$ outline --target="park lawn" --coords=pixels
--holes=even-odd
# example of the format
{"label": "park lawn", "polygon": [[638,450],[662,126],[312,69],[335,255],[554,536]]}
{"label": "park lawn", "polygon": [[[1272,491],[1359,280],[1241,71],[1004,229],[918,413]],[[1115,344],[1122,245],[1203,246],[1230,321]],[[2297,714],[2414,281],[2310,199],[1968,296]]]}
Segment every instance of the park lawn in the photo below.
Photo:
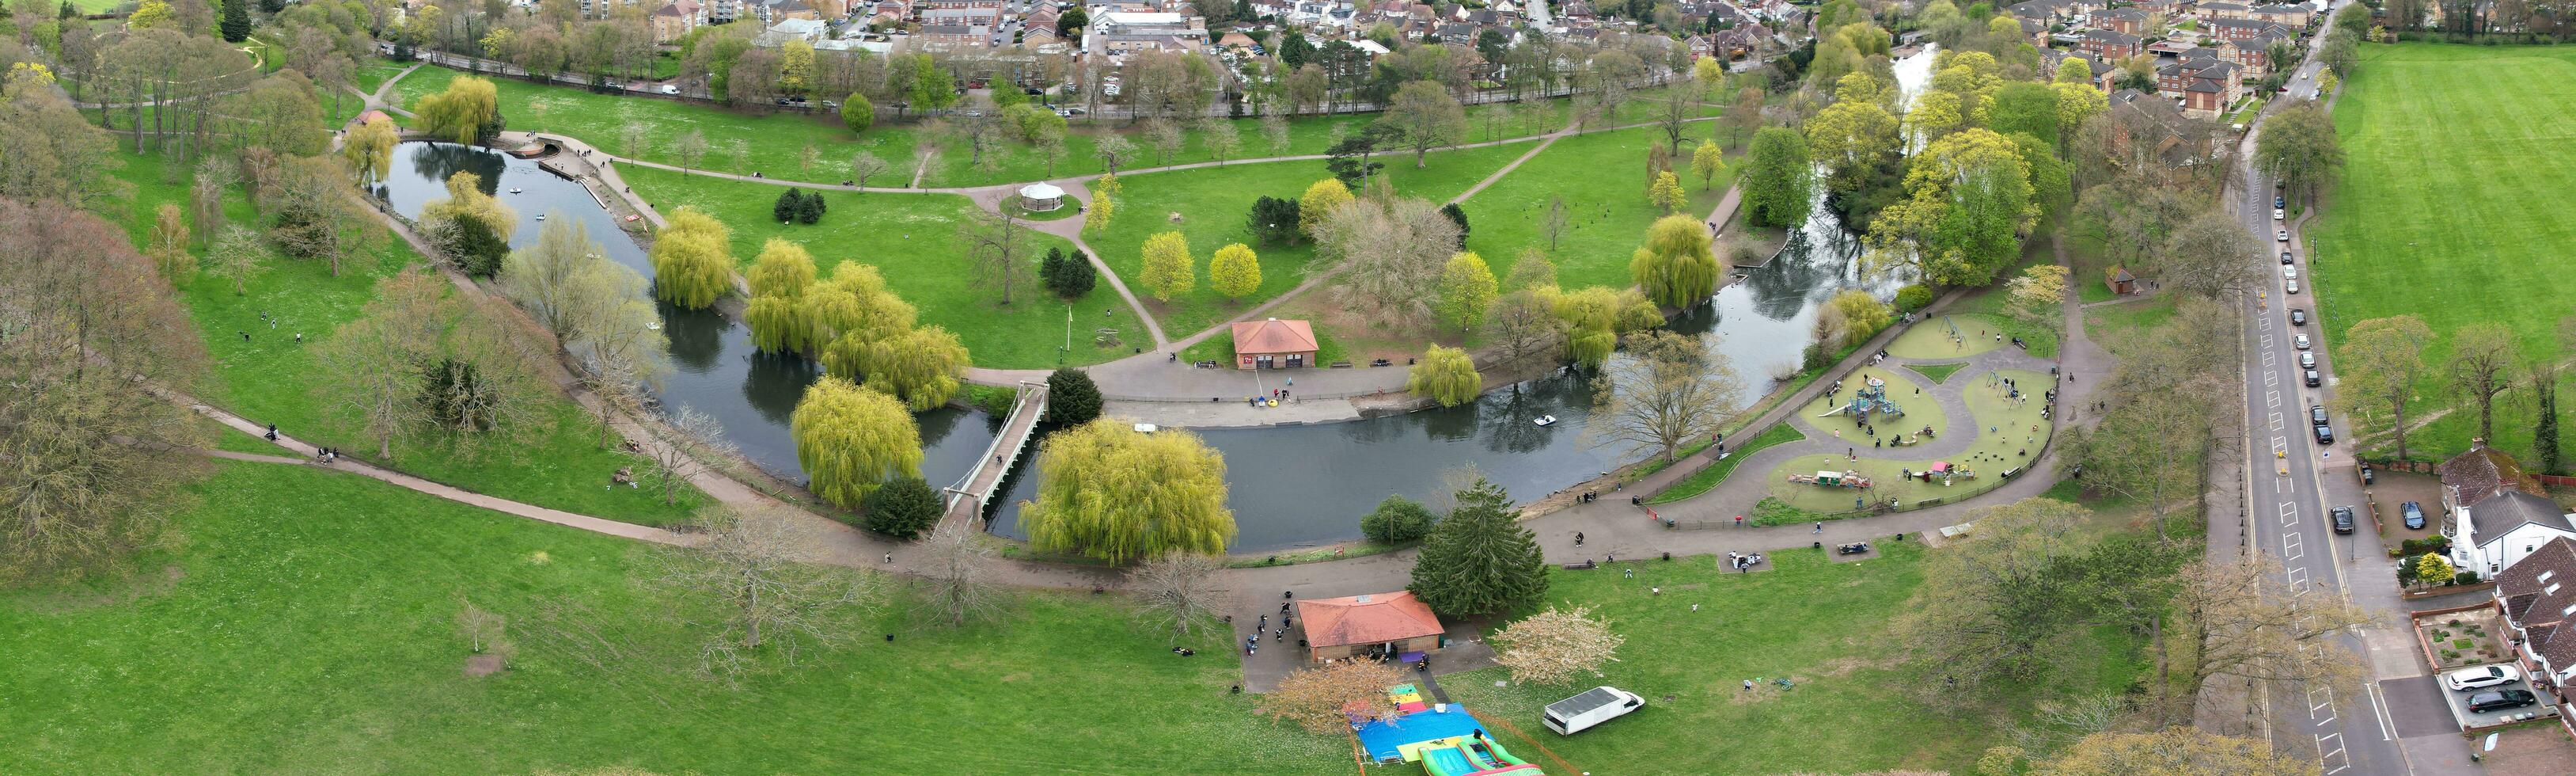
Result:
{"label": "park lawn", "polygon": [[[1660,128],[1642,127],[1567,136],[1462,204],[1473,228],[1467,247],[1485,257],[1498,277],[1506,276],[1524,248],[1547,248],[1544,228],[1551,199],[1563,198],[1568,207],[1568,226],[1561,244],[1547,255],[1557,266],[1560,286],[1570,289],[1599,284],[1621,289],[1635,285],[1627,265],[1650,225],[1662,214],[1645,196],[1647,148],[1665,142]],[[1733,181],[1731,168],[1708,187],[1689,174],[1688,143],[1675,164],[1691,202],[1681,212],[1703,221]],[[1705,137],[1714,124],[1693,124],[1692,136]]]}
{"label": "park lawn", "polygon": [[[2086,317],[2087,337],[2115,355],[2122,355],[2152,330],[2168,321],[2176,311],[2176,295],[2165,294],[2118,304],[2086,308],[2083,313]],[[2286,315],[2278,312],[2266,314]]]}
{"label": "park lawn", "polygon": [[359,66],[352,74],[350,80],[352,85],[361,92],[372,94],[388,80],[409,67],[411,63],[407,63],[384,60],[371,60]]}
{"label": "park lawn", "polygon": [[[1312,244],[1256,245],[1244,221],[1258,197],[1297,198],[1312,184],[1330,176],[1320,161],[1283,161],[1118,176],[1123,193],[1115,199],[1114,215],[1106,229],[1086,233],[1085,240],[1144,299],[1169,337],[1179,339],[1242,313],[1303,283],[1315,252]],[[1379,174],[1387,176],[1400,194],[1444,203],[1527,151],[1525,144],[1508,145],[1432,153],[1425,157],[1426,168],[1416,170],[1408,159],[1391,159]],[[1153,299],[1141,282],[1143,244],[1153,235],[1176,229],[1186,236],[1199,277],[1194,289],[1166,301]],[[1259,256],[1262,274],[1261,286],[1241,300],[1228,300],[1209,286],[1206,264],[1216,250],[1236,241],[1253,246]]]}
{"label": "park lawn", "polygon": [[1724,481],[1741,462],[1753,454],[1771,446],[1802,440],[1808,437],[1792,425],[1784,423],[1772,426],[1729,452],[1727,456],[1683,477],[1664,490],[1648,498],[1647,504],[1660,504],[1677,502],[1701,495]]}
{"label": "park lawn", "polygon": [[[1845,773],[1887,771],[1970,773],[1984,749],[2010,742],[2010,726],[2028,722],[2037,698],[2117,692],[2142,671],[2139,640],[2111,629],[2089,632],[2065,647],[2082,655],[2044,685],[2002,685],[1986,694],[1924,692],[1892,627],[1923,580],[1928,550],[1915,542],[1883,542],[1883,557],[1850,563],[1835,563],[1820,549],[1783,550],[1769,555],[1775,570],[1744,574],[1726,572],[1719,557],[1633,564],[1635,578],[1602,572],[1551,572],[1550,603],[1591,607],[1627,639],[1616,662],[1567,686],[1494,685],[1509,678],[1507,669],[1490,668],[1442,677],[1441,687],[1490,725],[1510,724],[1583,773]],[[1557,736],[1539,724],[1543,706],[1605,683],[1645,697],[1644,708],[1577,735]],[[1519,736],[1497,736],[1515,755],[1557,773],[1560,765]],[[1746,679],[1759,679],[1758,690],[1742,690]]]}
{"label": "park lawn", "polygon": [[[283,434],[316,444],[338,447],[359,458],[462,489],[588,515],[647,524],[667,524],[684,520],[704,497],[685,485],[679,504],[665,505],[653,490],[606,488],[611,473],[622,467],[644,465],[642,457],[599,448],[597,422],[568,398],[549,394],[535,413],[537,426],[462,446],[446,432],[423,432],[396,439],[390,460],[376,456],[377,445],[331,405],[312,352],[342,324],[357,317],[381,279],[423,260],[408,244],[388,236],[380,250],[343,261],[343,274],[334,278],[323,263],[272,256],[239,296],[222,280],[203,274],[179,285],[180,299],[198,325],[210,357],[210,376],[196,388],[199,397],[256,423],[276,424]],[[120,174],[135,190],[123,213],[105,215],[124,224],[138,246],[147,243],[155,209],[164,203],[185,204],[187,181],[163,182],[164,157],[119,153],[126,165]],[[237,189],[225,199],[228,223],[257,224],[257,213]]]}
{"label": "park lawn", "polygon": [[[893,165],[888,173],[867,182],[875,186],[904,187],[911,185],[921,149],[935,145],[921,122],[899,118],[882,105],[878,125],[854,138],[833,112],[752,114],[698,103],[631,95],[600,94],[572,86],[537,83],[511,77],[492,77],[510,129],[567,134],[622,157],[622,128],[635,123],[653,130],[645,146],[632,155],[657,163],[681,164],[671,152],[672,141],[695,128],[706,136],[709,148],[698,168],[738,174],[761,172],[772,178],[824,182],[847,180],[847,161],[858,152],[874,153]],[[1137,136],[1141,123],[1083,124],[1067,135],[1064,158],[1051,168],[1035,147],[1012,140],[986,152],[996,157],[987,166],[975,163],[970,152],[952,142],[931,156],[920,183],[928,187],[967,187],[1095,175],[1105,170],[1094,154],[1098,137],[1110,133],[1126,134],[1140,146],[1138,155],[1123,165],[1126,169],[1216,161],[1205,144],[1205,133],[1189,126],[1185,148],[1167,159],[1157,157]],[[1336,126],[1350,132],[1377,118],[1375,114],[1292,118],[1286,147],[1271,146],[1256,119],[1232,119],[1242,143],[1231,159],[1323,153],[1332,143]],[[1500,124],[1485,120],[1497,106],[1470,106],[1468,142],[1527,136],[1556,128],[1516,119]],[[426,64],[400,81],[397,90],[405,106],[441,90],[464,71]],[[801,164],[801,152],[809,144],[817,150],[818,162],[810,169]],[[1621,114],[1644,122],[1646,108],[1632,102]],[[1561,116],[1566,100],[1550,100]]]}
{"label": "park lawn", "polygon": [[[2054,327],[2042,327],[2012,314],[2009,279],[2020,275],[2024,269],[2042,261],[2043,248],[2038,242],[2026,247],[2024,259],[1997,275],[1996,284],[1967,292],[1950,305],[1938,311],[1943,314],[1983,314],[2008,338],[2020,338],[2027,344],[2026,351],[2034,357],[2045,359],[2056,359],[2058,348],[2058,336]],[[1964,330],[1966,316],[1960,315]]]}
{"label": "park lawn", "polygon": [[[2307,229],[2310,280],[2326,349],[2333,351],[2355,322],[2394,315],[2418,315],[2436,335],[2423,354],[2429,364],[2448,360],[2451,334],[2472,323],[2499,322],[2514,330],[2526,359],[2552,354],[2553,326],[2576,302],[2576,286],[2565,282],[2566,252],[2576,241],[2576,223],[2565,216],[2576,204],[2576,152],[2567,143],[2567,127],[2576,126],[2576,50],[2557,47],[2477,46],[2407,43],[2364,48],[2367,62],[2348,78],[2334,113],[2347,162],[2344,173]],[[2474,406],[2443,391],[2443,369],[2428,369],[2419,388],[2427,400],[2409,413],[2419,418],[2448,406],[2459,410],[2409,437],[2409,453],[2419,459],[2439,460],[2464,450],[2475,431]],[[2492,445],[2518,454],[2529,450],[2531,416],[2526,394],[2504,396]],[[2393,451],[2384,434],[2374,440]]]}
{"label": "park lawn", "polygon": [[[2004,470],[2028,466],[2045,448],[2054,426],[2039,416],[2045,403],[2039,396],[2051,382],[2047,373],[2009,369],[1977,374],[1956,387],[1963,395],[1971,418],[1954,419],[1974,426],[1936,426],[1937,434],[1972,433],[1977,437],[1966,451],[1937,459],[1974,472],[1976,479],[1957,480],[1949,486],[1901,478],[1904,471],[1925,472],[1936,459],[1908,457],[1903,449],[1850,445],[1874,452],[1853,462],[1840,455],[1803,456],[1781,464],[1768,474],[1773,496],[1793,508],[1835,516],[1855,508],[1850,500],[1856,497],[1880,503],[1893,497],[1910,507],[1923,500],[1957,501],[2002,485]],[[1873,488],[1860,490],[1790,482],[1789,474],[1855,470],[1872,480]],[[1890,390],[1909,411],[1907,418],[1882,424],[1882,435],[1900,429],[1912,432],[1926,423],[1904,390]],[[2004,397],[2003,388],[1988,386],[1992,374],[2014,379],[2025,391],[2025,401],[2015,402]],[[1827,428],[1845,428],[1843,440],[1855,439],[1847,420],[1822,419]],[[1800,416],[1818,411],[1815,404],[1799,409]]]}
{"label": "park lawn", "polygon": [[[951,629],[925,621],[899,597],[857,626],[866,638],[846,647],[807,650],[797,665],[745,677],[737,688],[696,675],[700,632],[676,620],[700,612],[651,592],[640,581],[648,545],[468,507],[352,475],[304,466],[217,462],[193,509],[175,522],[183,543],[144,558],[133,581],[0,594],[0,633],[8,633],[11,671],[0,671],[0,725],[17,733],[0,752],[0,773],[193,773],[374,771],[408,773],[586,772],[617,765],[658,773],[1147,772],[1309,773],[1348,761],[1348,744],[1256,718],[1254,696],[1227,694],[1240,669],[1219,634],[1189,640],[1202,654],[1184,659],[1113,597],[1005,592],[1000,623]],[[502,674],[465,676],[469,647],[454,618],[466,601],[506,617],[516,655]],[[597,629],[599,645],[565,637],[571,628]]]}
{"label": "park lawn", "polygon": [[[771,206],[786,187],[627,165],[619,172],[631,187],[666,215],[682,204],[699,207],[731,227],[735,260],[746,269],[770,236],[805,244],[824,275],[846,260],[877,265],[895,292],[918,308],[920,323],[940,325],[957,334],[978,367],[1035,368],[1098,363],[1130,354],[1133,348],[1154,345],[1133,311],[1104,280],[1073,305],[1073,351],[1061,353],[1067,337],[1067,306],[1037,284],[1035,267],[1049,246],[1072,251],[1070,242],[1031,229],[1026,282],[1008,307],[997,304],[998,296],[969,266],[956,228],[975,210],[967,198],[958,195],[874,193],[820,190],[827,203],[826,216],[816,225],[782,225],[770,219]],[[1094,328],[1117,328],[1124,347],[1096,346]]]}
{"label": "park lawn", "polygon": [[1935,383],[1943,383],[1955,372],[1966,367],[1966,363],[1935,363],[1933,364],[1909,364],[1905,367],[1929,378]]}
{"label": "park lawn", "polygon": [[1944,311],[1906,329],[1886,349],[1894,357],[1916,359],[1967,358],[2002,346],[1989,336],[1981,337],[1978,332],[1992,332],[2004,322],[2001,317],[1974,313],[1956,314]]}

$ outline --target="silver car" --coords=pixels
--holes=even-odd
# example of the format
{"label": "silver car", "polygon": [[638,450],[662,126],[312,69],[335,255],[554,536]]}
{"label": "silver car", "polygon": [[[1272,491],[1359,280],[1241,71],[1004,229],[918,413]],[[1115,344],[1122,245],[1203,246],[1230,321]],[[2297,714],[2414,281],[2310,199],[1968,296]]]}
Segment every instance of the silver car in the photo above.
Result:
{"label": "silver car", "polygon": [[2444,684],[2452,690],[2465,691],[2510,684],[2521,680],[2521,675],[2515,667],[2507,665],[2488,665],[2453,671],[2443,676]]}

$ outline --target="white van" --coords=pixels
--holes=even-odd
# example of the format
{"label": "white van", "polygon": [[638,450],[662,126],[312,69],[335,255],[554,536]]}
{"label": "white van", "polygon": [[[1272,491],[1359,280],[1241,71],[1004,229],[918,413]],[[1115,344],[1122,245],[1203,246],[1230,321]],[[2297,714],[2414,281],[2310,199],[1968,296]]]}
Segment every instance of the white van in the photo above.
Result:
{"label": "white van", "polygon": [[1642,698],[1630,692],[1607,686],[1601,686],[1546,706],[1543,720],[1546,727],[1562,735],[1570,735],[1631,712],[1643,706]]}

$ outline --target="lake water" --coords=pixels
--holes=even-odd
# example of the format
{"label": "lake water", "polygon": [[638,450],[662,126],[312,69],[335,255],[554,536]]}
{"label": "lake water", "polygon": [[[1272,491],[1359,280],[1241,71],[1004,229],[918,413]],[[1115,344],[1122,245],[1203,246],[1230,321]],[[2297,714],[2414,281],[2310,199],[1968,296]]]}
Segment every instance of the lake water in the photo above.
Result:
{"label": "lake water", "polygon": [[[1252,554],[1357,538],[1359,518],[1390,494],[1437,504],[1443,471],[1469,464],[1525,502],[1571,486],[1643,453],[1584,444],[1581,431],[1591,403],[1590,385],[1582,378],[1558,376],[1491,393],[1473,404],[1343,423],[1199,431],[1225,458],[1239,533],[1233,550]],[[1746,380],[1742,399],[1750,401],[1771,389],[1770,375],[1793,372],[1812,333],[1817,306],[1837,292],[1854,286],[1891,296],[1895,281],[1863,281],[1858,274],[1859,240],[1819,201],[1807,226],[1793,235],[1779,256],[1726,286],[1713,299],[1675,315],[1671,328],[1709,338]],[[760,355],[750,346],[748,328],[711,311],[685,311],[662,307],[675,370],[658,394],[665,406],[691,406],[718,419],[748,459],[786,480],[803,482],[788,427],[794,404],[820,371],[804,359]],[[415,216],[425,202],[445,196],[443,180],[454,171],[476,172],[495,194],[521,215],[513,246],[532,243],[545,223],[577,222],[615,260],[650,276],[649,260],[581,185],[542,170],[536,162],[454,144],[414,142],[399,147],[388,180],[376,190],[400,212]],[[941,409],[916,416],[925,448],[923,474],[935,487],[950,484],[971,469],[997,431],[998,420],[973,410]],[[1035,477],[1024,466],[992,520],[995,533],[1022,538],[1016,504],[1033,496]],[[1918,78],[1928,78],[1928,52],[1898,64],[1900,75],[1919,57]],[[1555,415],[1561,422],[1544,428],[1530,422],[1539,415]]]}

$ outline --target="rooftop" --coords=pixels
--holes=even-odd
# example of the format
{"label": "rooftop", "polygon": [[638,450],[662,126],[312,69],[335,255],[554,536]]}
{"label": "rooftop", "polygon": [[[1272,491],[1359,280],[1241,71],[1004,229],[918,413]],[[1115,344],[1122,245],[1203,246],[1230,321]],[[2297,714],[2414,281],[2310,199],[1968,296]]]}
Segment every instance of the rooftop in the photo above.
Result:
{"label": "rooftop", "polygon": [[1298,601],[1297,608],[1300,625],[1311,647],[1372,644],[1440,634],[1445,630],[1428,606],[1406,591],[1336,598]]}

